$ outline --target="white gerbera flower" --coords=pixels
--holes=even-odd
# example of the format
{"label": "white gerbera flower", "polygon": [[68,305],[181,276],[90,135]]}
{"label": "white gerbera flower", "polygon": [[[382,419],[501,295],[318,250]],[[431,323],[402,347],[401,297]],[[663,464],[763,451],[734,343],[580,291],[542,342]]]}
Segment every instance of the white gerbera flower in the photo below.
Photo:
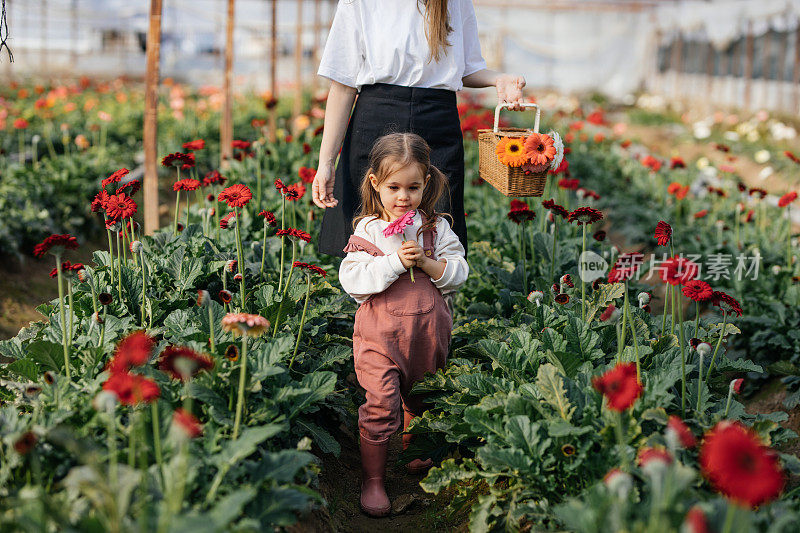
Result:
{"label": "white gerbera flower", "polygon": [[559,134],[554,131],[550,131],[549,134],[553,139],[556,152],[554,158],[551,162],[550,166],[550,170],[556,170],[560,165],[563,159],[564,155],[564,145],[562,140]]}
{"label": "white gerbera flower", "polygon": [[769,150],[764,149],[757,151],[754,155],[754,159],[757,163],[761,164],[765,163],[769,161],[771,156]]}

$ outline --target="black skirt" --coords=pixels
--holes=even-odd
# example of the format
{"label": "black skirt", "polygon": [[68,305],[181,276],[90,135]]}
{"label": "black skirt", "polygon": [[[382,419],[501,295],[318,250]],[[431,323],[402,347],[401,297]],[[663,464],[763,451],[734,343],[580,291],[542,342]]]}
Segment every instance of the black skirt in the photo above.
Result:
{"label": "black skirt", "polygon": [[344,257],[343,249],[353,232],[352,221],[361,208],[360,185],[368,168],[369,153],[375,141],[385,134],[411,132],[420,136],[431,146],[431,162],[449,178],[449,188],[435,206],[437,213],[449,213],[454,219],[453,229],[467,252],[467,237],[463,203],[464,181],[464,159],[463,140],[457,109],[455,92],[444,89],[418,88],[386,84],[373,84],[362,87],[352,112],[335,173],[334,196],[338,201],[336,208],[325,208],[317,249],[326,254]]}

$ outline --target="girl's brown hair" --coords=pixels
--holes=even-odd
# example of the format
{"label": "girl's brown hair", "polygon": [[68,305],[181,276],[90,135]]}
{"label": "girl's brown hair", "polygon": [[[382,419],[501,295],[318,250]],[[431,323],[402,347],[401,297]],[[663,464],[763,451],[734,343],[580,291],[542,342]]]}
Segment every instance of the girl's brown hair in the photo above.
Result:
{"label": "girl's brown hair", "polygon": [[418,0],[418,11],[421,5],[425,5],[425,33],[430,49],[429,61],[434,60],[438,62],[443,51],[446,56],[446,49],[450,44],[447,39],[449,34],[452,33],[453,29],[448,22],[448,0]]}
{"label": "girl's brown hair", "polygon": [[448,216],[453,225],[452,216],[446,213],[436,213],[434,206],[445,192],[449,194],[448,179],[439,169],[430,164],[430,148],[423,138],[413,133],[393,133],[381,137],[376,141],[370,152],[368,169],[363,176],[360,188],[361,208],[358,214],[353,220],[353,230],[362,218],[373,216],[381,218],[385,212],[378,191],[372,185],[368,175],[375,174],[378,186],[400,168],[410,165],[417,165],[422,176],[431,175],[424,186],[422,200],[417,210],[422,212],[427,219],[417,232],[417,238],[426,229],[436,227],[439,216]]}

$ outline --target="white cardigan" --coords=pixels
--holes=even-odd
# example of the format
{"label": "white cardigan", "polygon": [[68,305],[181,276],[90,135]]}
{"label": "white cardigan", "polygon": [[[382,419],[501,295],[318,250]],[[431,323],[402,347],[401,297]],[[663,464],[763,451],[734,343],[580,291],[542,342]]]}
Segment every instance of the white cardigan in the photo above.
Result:
{"label": "white cardigan", "polygon": [[[396,234],[387,238],[383,236],[383,231],[390,223],[375,217],[366,217],[358,222],[354,235],[365,239],[375,244],[386,256],[375,256],[363,251],[349,252],[342,261],[339,270],[339,280],[344,290],[360,304],[367,300],[373,294],[383,292],[407,270],[403,265],[397,252],[404,238],[408,240],[415,239],[417,230],[422,226],[421,216],[418,210],[410,225],[406,227],[404,234]],[[431,281],[444,295],[454,291],[464,284],[469,274],[469,268],[465,258],[465,251],[457,236],[451,228],[447,219],[440,217],[436,227],[436,241],[434,245],[435,260],[446,259],[445,269],[441,277]],[[418,241],[421,246],[425,246],[422,232]]]}

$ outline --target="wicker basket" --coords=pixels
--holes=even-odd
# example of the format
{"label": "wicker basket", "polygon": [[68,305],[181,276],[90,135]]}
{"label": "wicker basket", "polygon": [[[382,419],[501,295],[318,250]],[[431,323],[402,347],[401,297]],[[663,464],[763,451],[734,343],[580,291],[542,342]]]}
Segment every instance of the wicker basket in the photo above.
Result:
{"label": "wicker basket", "polygon": [[535,107],[536,111],[534,126],[533,130],[518,128],[498,128],[500,110],[504,107],[510,107],[509,103],[501,103],[495,108],[494,129],[478,129],[479,157],[479,175],[503,194],[510,197],[542,196],[544,191],[547,178],[547,170],[537,174],[532,173],[525,175],[521,167],[510,167],[500,162],[496,153],[496,146],[503,137],[526,137],[532,133],[539,133],[540,110],[537,104],[523,102],[522,107]]}

